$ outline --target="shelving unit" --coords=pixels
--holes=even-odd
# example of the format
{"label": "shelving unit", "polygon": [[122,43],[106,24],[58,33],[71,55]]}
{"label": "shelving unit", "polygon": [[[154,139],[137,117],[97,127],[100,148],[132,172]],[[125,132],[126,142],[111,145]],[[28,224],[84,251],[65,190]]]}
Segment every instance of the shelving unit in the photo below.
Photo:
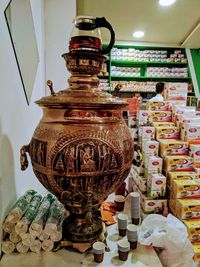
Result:
{"label": "shelving unit", "polygon": [[[115,45],[110,54],[107,63],[107,70],[110,76],[102,76],[98,78],[105,80],[106,78],[111,89],[108,91],[112,92],[112,83],[117,81],[122,82],[154,82],[185,82],[190,83],[192,82],[186,56],[185,49],[180,48],[164,47],[147,47],[135,46],[119,45]],[[121,96],[129,94],[140,93],[144,96],[148,94],[152,96],[155,91],[142,91],[137,89],[135,90],[123,90],[118,94]],[[125,74],[121,73],[119,76],[119,71],[113,74],[113,67],[120,68],[123,72],[123,68],[131,72],[133,69],[133,74],[131,75],[124,70]],[[159,76],[155,75],[148,75],[149,68],[156,68],[160,72]],[[117,55],[113,55],[113,50],[118,49],[117,51],[124,53],[124,60],[122,55],[120,59],[116,59]],[[189,92],[187,95],[194,96],[194,92]],[[170,74],[162,76],[162,71],[168,73]],[[141,54],[145,56],[142,59]],[[132,56],[128,55],[129,51]],[[181,62],[173,62],[175,61],[183,61]],[[136,60],[135,56],[137,57],[138,52],[138,57]],[[138,75],[134,75],[135,72]],[[145,61],[145,57],[147,58]]]}

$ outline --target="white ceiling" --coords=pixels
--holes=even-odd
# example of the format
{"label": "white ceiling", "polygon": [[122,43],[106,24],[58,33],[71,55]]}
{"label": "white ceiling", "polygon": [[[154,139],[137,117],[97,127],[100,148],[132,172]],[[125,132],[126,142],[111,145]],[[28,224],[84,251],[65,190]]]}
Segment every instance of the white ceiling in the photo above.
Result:
{"label": "white ceiling", "polygon": [[[136,41],[152,43],[159,43],[167,45],[181,46],[193,48],[200,48],[200,0],[176,0],[175,4],[167,7],[162,7],[158,4],[158,0],[77,0],[77,15],[88,15],[100,17],[105,17],[112,25],[116,34],[116,41],[136,42]],[[139,40],[131,36],[134,30],[145,30],[145,36]],[[105,41],[109,38],[106,31],[102,31],[102,37]]]}

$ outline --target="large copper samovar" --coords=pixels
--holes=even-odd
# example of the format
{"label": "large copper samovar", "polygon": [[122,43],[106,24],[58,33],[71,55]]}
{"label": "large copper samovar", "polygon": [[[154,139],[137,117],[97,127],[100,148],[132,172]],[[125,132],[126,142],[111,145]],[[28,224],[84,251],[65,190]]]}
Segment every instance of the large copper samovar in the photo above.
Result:
{"label": "large copper samovar", "polygon": [[[70,87],[55,93],[52,87],[52,81],[47,81],[51,91],[51,95],[45,97],[35,102],[43,108],[43,116],[36,129],[29,145],[21,147],[21,166],[22,170],[26,169],[28,165],[26,153],[27,151],[30,157],[34,173],[41,183],[61,201],[70,213],[64,224],[64,234],[67,239],[76,242],[88,242],[93,241],[98,238],[102,230],[102,222],[98,209],[102,201],[120,185],[128,175],[130,169],[133,156],[133,142],[129,130],[122,117],[122,112],[128,104],[122,100],[102,91],[98,89],[99,81],[97,77],[106,58],[102,55],[102,50],[97,50],[93,49],[92,45],[97,43],[90,44],[90,50],[84,47],[85,41],[80,45],[75,37],[76,45],[70,42],[70,52],[63,55],[67,68],[72,75],[68,80]],[[92,25],[93,29],[105,26],[111,31],[112,40],[108,48],[103,51],[108,52],[112,48],[114,33],[109,23],[103,18],[87,18],[79,17],[77,25],[83,30],[90,31],[88,26]],[[82,39],[88,37],[84,34]]]}

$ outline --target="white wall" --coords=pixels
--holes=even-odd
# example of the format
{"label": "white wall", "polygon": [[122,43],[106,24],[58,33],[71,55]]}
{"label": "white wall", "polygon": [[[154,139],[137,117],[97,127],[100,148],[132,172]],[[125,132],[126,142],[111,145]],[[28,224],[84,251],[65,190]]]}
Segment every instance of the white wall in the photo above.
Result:
{"label": "white wall", "polygon": [[32,136],[34,130],[40,119],[42,114],[41,109],[34,104],[34,100],[41,98],[44,94],[44,58],[43,27],[43,6],[41,0],[31,0],[34,21],[37,28],[36,34],[40,60],[30,105],[28,106],[26,101],[17,66],[4,15],[4,11],[9,1],[7,0],[0,0],[0,26],[1,24],[0,37],[1,42],[0,45],[0,94],[0,222],[1,222],[11,204],[15,201],[16,197],[22,195],[23,192],[32,187],[42,193],[47,192],[35,177],[32,171],[31,164],[26,171],[22,172],[20,169],[19,152],[22,145],[28,144]]}
{"label": "white wall", "polygon": [[68,87],[67,79],[70,75],[65,66],[65,60],[60,56],[68,51],[69,41],[71,32],[73,27],[72,21],[76,15],[76,0],[58,0],[60,1],[52,0],[44,0],[45,22],[45,40],[46,62],[46,79],[49,79],[53,81],[55,91],[57,91]]}
{"label": "white wall", "polygon": [[[45,80],[52,79],[55,83],[55,88],[61,89],[66,86],[68,73],[65,67],[65,63],[60,55],[68,51],[69,38],[72,28],[72,20],[75,16],[76,12],[76,0],[59,0],[59,2],[54,0],[30,0],[35,28],[40,60],[31,100],[29,106],[27,104],[20,78],[4,15],[4,11],[9,1],[10,0],[0,0],[0,23],[1,27],[0,34],[0,101],[0,229],[1,223],[8,209],[14,201],[28,189],[32,188],[43,194],[46,193],[46,189],[42,186],[33,173],[32,168],[30,163],[27,170],[23,172],[20,169],[19,153],[21,146],[29,143],[36,127],[42,115],[42,110],[33,102],[45,95]],[[1,239],[1,228],[0,230],[0,241]]]}

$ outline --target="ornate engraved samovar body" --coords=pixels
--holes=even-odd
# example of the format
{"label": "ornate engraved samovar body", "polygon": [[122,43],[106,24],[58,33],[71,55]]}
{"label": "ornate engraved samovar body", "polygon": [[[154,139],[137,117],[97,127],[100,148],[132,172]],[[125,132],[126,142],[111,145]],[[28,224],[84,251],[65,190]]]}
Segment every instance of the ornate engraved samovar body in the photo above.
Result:
{"label": "ornate engraved samovar body", "polygon": [[[64,234],[67,239],[76,242],[91,242],[98,238],[102,230],[102,222],[98,209],[101,203],[116,187],[120,186],[129,173],[133,156],[133,142],[128,128],[122,116],[122,111],[126,108],[127,103],[120,99],[98,89],[99,80],[97,76],[100,71],[102,64],[106,59],[102,54],[102,50],[91,47],[99,42],[90,41],[87,35],[83,35],[82,41],[78,42],[78,37],[71,40],[70,47],[70,52],[63,55],[67,68],[72,74],[68,81],[70,86],[69,88],[55,93],[52,87],[52,83],[47,81],[51,91],[51,95],[45,97],[35,102],[43,108],[43,116],[36,129],[31,140],[30,144],[21,148],[21,166],[22,170],[26,169],[28,165],[26,154],[27,151],[30,157],[34,173],[41,183],[61,201],[70,213],[64,224]],[[112,39],[108,47],[103,52],[107,53],[112,48],[113,44],[114,33],[109,23],[103,18],[88,18],[78,17],[76,21],[76,26],[90,32],[89,25],[93,30],[104,26],[110,29]],[[86,49],[88,44],[85,40],[89,42],[89,49]]]}

